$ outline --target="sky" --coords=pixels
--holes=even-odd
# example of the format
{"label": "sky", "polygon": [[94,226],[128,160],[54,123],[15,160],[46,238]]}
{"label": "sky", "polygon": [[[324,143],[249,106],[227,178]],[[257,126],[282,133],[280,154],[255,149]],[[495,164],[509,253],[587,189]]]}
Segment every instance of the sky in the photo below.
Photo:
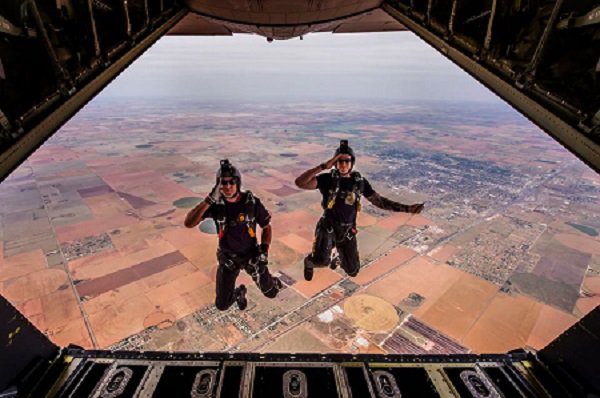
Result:
{"label": "sky", "polygon": [[305,36],[303,40],[295,39],[268,43],[264,37],[252,35],[235,35],[231,37],[194,37],[166,36],[161,39],[124,72],[100,95],[104,98],[182,98],[201,101],[280,102],[348,100],[416,101],[439,100],[490,102],[498,101],[497,97],[411,32],[388,32],[384,33],[348,34],[316,33]]}

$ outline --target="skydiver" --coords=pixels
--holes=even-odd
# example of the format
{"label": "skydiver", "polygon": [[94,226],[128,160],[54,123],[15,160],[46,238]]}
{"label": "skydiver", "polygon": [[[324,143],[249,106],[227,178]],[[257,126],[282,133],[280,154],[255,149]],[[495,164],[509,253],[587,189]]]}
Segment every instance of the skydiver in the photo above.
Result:
{"label": "skydiver", "polygon": [[[269,273],[268,266],[268,252],[272,234],[270,222],[271,215],[258,198],[249,191],[241,191],[242,180],[240,172],[226,159],[220,161],[220,167],[216,174],[216,183],[209,195],[188,213],[184,223],[186,227],[193,228],[206,218],[212,218],[215,222],[219,239],[217,253],[218,267],[216,281],[216,293],[215,306],[221,311],[227,310],[235,301],[241,311],[247,308],[246,285],[234,286],[240,270],[244,269],[252,278],[263,294],[269,298],[274,298],[282,287],[280,280]],[[259,246],[256,235],[256,224],[261,227],[261,242]]]}
{"label": "skydiver", "polygon": [[[321,204],[324,212],[316,226],[312,252],[304,260],[304,278],[308,281],[312,280],[315,267],[325,267],[329,265],[334,270],[339,263],[344,271],[351,277],[355,277],[360,269],[360,263],[356,236],[357,232],[356,225],[357,214],[361,209],[361,196],[365,196],[372,204],[379,208],[396,212],[403,212],[417,214],[425,208],[423,203],[407,205],[396,202],[382,196],[375,192],[368,181],[357,171],[353,171],[356,159],[354,151],[348,145],[347,140],[341,140],[340,147],[336,149],[334,156],[330,159],[316,167],[306,171],[295,180],[295,184],[300,188],[310,190],[318,188],[322,196]],[[338,258],[331,260],[331,253],[334,247],[337,248]],[[330,172],[320,173],[326,170]]]}

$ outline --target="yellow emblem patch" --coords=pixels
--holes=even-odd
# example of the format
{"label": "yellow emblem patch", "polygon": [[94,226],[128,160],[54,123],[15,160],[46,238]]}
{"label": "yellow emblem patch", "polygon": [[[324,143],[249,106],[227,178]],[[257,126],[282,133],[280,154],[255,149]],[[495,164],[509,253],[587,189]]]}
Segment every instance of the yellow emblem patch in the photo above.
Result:
{"label": "yellow emblem patch", "polygon": [[239,221],[243,221],[241,222],[245,221],[245,216],[242,214],[240,214],[239,217]]}

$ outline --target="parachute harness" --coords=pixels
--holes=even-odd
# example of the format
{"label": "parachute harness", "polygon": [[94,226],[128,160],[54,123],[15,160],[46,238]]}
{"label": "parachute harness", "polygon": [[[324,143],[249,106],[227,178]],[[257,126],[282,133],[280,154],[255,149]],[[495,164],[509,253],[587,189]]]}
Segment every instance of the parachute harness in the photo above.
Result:
{"label": "parachute harness", "polygon": [[[356,205],[357,212],[360,212],[362,209],[361,199],[362,193],[364,189],[364,180],[360,173],[356,171],[351,172],[351,177],[353,181],[353,186],[351,192],[353,198]],[[327,204],[327,209],[331,210],[335,204],[335,201],[340,190],[340,185],[341,177],[338,169],[332,169],[331,174],[333,183],[330,189]]]}
{"label": "parachute harness", "polygon": [[256,235],[255,198],[251,191],[247,191],[247,195],[245,205],[245,213],[240,215],[239,219],[227,221],[225,204],[222,198],[216,204],[216,216],[215,221],[216,221],[219,239],[223,239],[225,230],[228,226],[232,227],[242,223],[246,224],[247,231],[250,237],[256,240]]}
{"label": "parachute harness", "polygon": [[[353,204],[355,204],[357,212],[352,224],[348,225],[344,237],[349,240],[353,239],[356,233],[356,219],[359,213],[362,209],[361,199],[364,188],[364,180],[360,173],[356,171],[352,171],[350,177],[353,181],[353,185],[349,195],[352,195],[353,200]],[[333,169],[331,172],[333,182],[329,191],[329,194],[326,211],[332,209],[335,204],[337,196],[340,191],[340,185],[341,177],[338,169]],[[327,230],[328,233],[333,233],[334,228],[331,225]]]}
{"label": "parachute harness", "polygon": [[[255,197],[251,191],[247,191],[247,194],[245,204],[245,213],[240,215],[236,220],[227,221],[226,217],[225,204],[222,199],[216,203],[217,208],[216,213],[216,220],[219,239],[222,239],[226,228],[236,226],[243,222],[246,226],[248,234],[255,242],[257,245],[256,230],[255,203],[256,203]],[[260,289],[260,276],[267,271],[267,267],[261,267],[260,264],[261,260],[259,255],[257,257],[249,261],[248,264],[252,268],[246,269]],[[233,261],[229,260],[233,264]]]}

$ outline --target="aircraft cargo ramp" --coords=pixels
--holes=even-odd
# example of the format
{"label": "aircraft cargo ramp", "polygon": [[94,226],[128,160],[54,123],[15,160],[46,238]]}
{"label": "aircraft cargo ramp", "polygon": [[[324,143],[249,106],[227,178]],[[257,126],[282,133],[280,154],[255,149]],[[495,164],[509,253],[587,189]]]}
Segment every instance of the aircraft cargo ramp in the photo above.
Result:
{"label": "aircraft cargo ramp", "polygon": [[538,353],[520,350],[505,354],[479,355],[466,354],[446,355],[394,355],[215,353],[118,351],[94,351],[74,347],[60,348],[53,344],[7,301],[0,296],[0,330],[5,339],[0,350],[0,397],[193,397],[197,398],[220,397],[362,397],[386,398],[403,397],[562,397],[597,396],[600,385],[597,375],[600,369],[599,343],[600,308],[597,308]]}

